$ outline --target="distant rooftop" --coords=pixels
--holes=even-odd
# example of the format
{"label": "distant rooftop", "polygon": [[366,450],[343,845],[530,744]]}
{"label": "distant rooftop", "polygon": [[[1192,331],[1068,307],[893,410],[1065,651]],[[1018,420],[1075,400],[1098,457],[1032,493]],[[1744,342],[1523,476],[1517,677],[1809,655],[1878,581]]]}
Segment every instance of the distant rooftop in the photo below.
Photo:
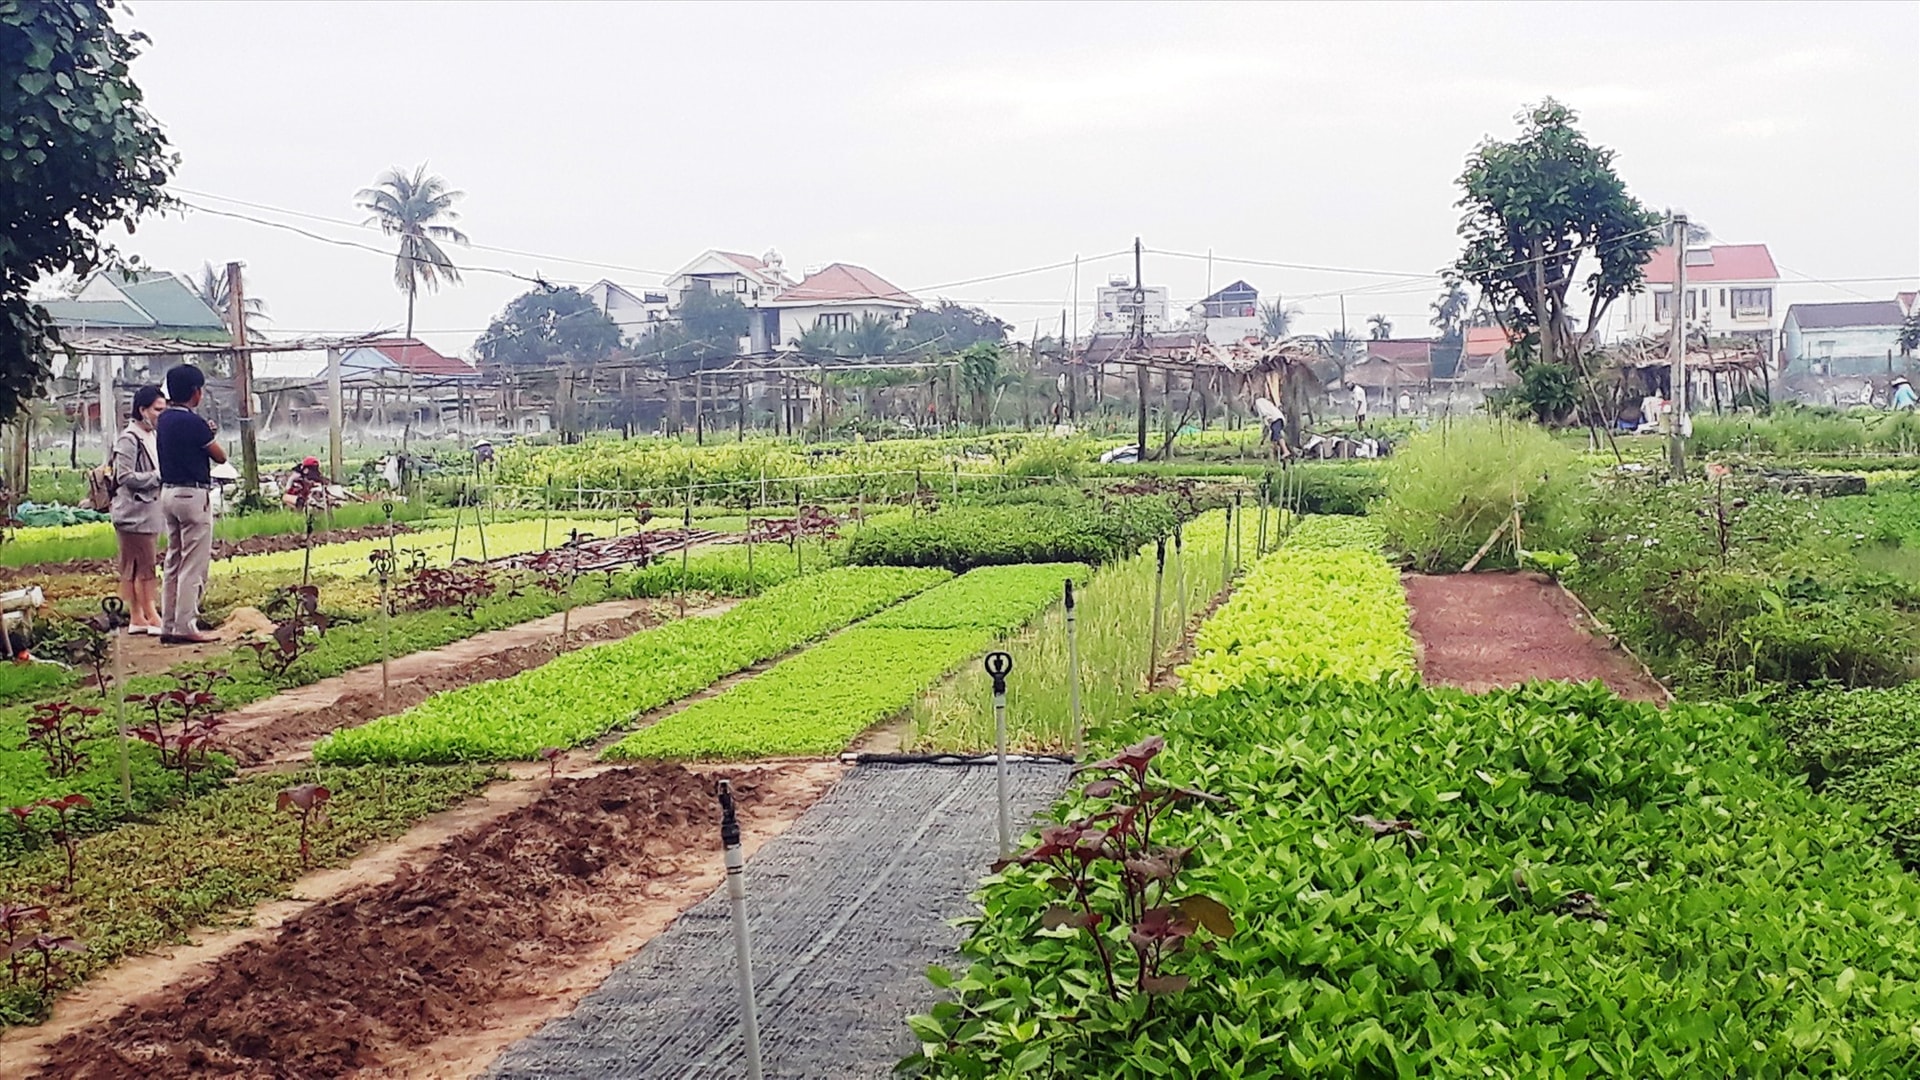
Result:
{"label": "distant rooftop", "polygon": [[[1771,281],[1778,279],[1779,273],[1765,244],[1744,244],[1740,245],[1718,245],[1702,248],[1690,248],[1687,253],[1687,277],[1690,285],[1716,282]],[[1655,250],[1645,267],[1645,282],[1652,285],[1670,285],[1674,284],[1675,252],[1672,246],[1663,246]]]}

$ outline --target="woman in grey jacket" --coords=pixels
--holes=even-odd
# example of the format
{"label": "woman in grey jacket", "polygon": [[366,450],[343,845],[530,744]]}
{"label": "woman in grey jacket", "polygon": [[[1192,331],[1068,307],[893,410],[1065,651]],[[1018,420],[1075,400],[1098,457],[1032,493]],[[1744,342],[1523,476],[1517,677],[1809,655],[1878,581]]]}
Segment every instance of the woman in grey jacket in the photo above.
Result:
{"label": "woman in grey jacket", "polygon": [[128,609],[132,633],[160,634],[160,617],[158,612],[157,537],[166,528],[160,498],[161,482],[155,443],[154,422],[167,405],[160,387],[147,384],[134,394],[132,418],[114,443],[111,465],[114,486],[109,515],[118,541],[119,592]]}

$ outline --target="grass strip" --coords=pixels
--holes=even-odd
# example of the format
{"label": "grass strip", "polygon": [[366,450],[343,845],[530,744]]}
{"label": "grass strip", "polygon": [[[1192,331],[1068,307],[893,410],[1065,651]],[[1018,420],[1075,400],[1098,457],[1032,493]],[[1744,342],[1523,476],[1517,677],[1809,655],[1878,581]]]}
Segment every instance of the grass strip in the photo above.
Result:
{"label": "grass strip", "polygon": [[[45,904],[53,932],[79,938],[86,950],[57,958],[65,974],[52,982],[55,990],[74,985],[126,956],[186,940],[188,932],[282,895],[301,874],[297,818],[276,808],[276,793],[292,785],[315,782],[328,788],[327,822],[311,829],[312,860],[315,866],[342,865],[371,842],[400,835],[417,820],[464,800],[496,775],[492,770],[470,767],[447,769],[399,768],[346,769],[324,768],[246,778],[140,822],[80,841],[74,890],[64,891],[65,855],[58,847],[36,852],[0,869],[0,902]],[[44,1018],[49,1003],[38,991],[38,961],[24,960],[21,982],[0,987],[0,1024],[32,1023]]]}
{"label": "grass strip", "polygon": [[[1130,558],[1098,569],[1077,592],[1077,630],[1083,715],[1088,724],[1116,721],[1130,711],[1148,676],[1157,567],[1155,550],[1150,544]],[[1015,659],[1007,682],[1009,745],[1029,750],[1068,751],[1072,742],[1068,646],[1064,608],[1056,604],[1002,645]],[[921,751],[977,751],[993,746],[994,730],[989,677],[971,665],[912,702],[908,747]],[[1232,542],[1223,511],[1212,511],[1185,525],[1178,562],[1170,549],[1162,591],[1164,612],[1156,667],[1179,645],[1182,616],[1203,610],[1220,588],[1220,568]],[[1251,557],[1258,533],[1254,522],[1242,521],[1242,549]],[[924,596],[925,601],[986,571],[976,571]],[[897,613],[888,612],[865,624],[871,626]]]}
{"label": "grass strip", "polygon": [[315,760],[338,763],[532,760],[542,748],[574,746],[620,726],[636,713],[670,703],[750,665],[788,652],[946,578],[944,571],[891,568],[836,568],[780,585],[719,615],[674,622],[619,641],[572,652],[512,678],[443,692],[405,712],[333,734],[315,747]]}

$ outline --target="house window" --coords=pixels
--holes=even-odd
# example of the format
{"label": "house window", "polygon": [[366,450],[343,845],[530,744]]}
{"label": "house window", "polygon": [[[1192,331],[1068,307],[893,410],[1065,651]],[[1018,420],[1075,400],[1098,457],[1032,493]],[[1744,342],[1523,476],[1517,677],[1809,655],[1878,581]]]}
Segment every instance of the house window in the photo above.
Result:
{"label": "house window", "polygon": [[1703,289],[1700,293],[1690,290],[1687,295],[1686,300],[1686,318],[1691,319],[1697,319],[1697,298],[1705,293]]}
{"label": "house window", "polygon": [[1723,308],[1727,306],[1728,298],[1726,289],[1719,290],[1718,306]]}
{"label": "house window", "polygon": [[1654,293],[1654,321],[1658,323],[1670,322],[1672,318],[1672,291],[1664,291]]}
{"label": "house window", "polygon": [[1736,317],[1771,317],[1771,288],[1741,289],[1732,289],[1732,314]]}
{"label": "house window", "polygon": [[744,294],[748,292],[748,282],[743,278],[737,278],[735,281],[735,290],[737,293]]}
{"label": "house window", "polygon": [[834,333],[845,333],[853,330],[855,321],[852,313],[830,313],[818,316],[815,324],[816,328],[821,328]]}

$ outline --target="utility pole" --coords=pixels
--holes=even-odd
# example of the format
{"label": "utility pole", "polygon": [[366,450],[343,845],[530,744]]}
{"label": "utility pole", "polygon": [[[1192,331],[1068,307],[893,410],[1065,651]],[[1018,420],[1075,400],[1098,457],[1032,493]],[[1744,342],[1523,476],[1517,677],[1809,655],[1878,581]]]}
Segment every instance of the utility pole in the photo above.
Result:
{"label": "utility pole", "polygon": [[1685,330],[1684,301],[1686,290],[1686,240],[1688,220],[1685,214],[1676,214],[1673,219],[1673,234],[1675,238],[1675,283],[1672,295],[1672,333],[1670,354],[1669,460],[1673,478],[1680,479],[1685,475],[1685,451],[1681,422],[1686,413]]}
{"label": "utility pole", "polygon": [[343,419],[341,349],[336,346],[327,348],[327,378],[329,398],[328,414],[329,428],[329,479],[338,481],[343,473]]}
{"label": "utility pole", "polygon": [[1137,425],[1137,460],[1144,463],[1148,458],[1147,431],[1149,383],[1149,373],[1145,363],[1146,356],[1144,307],[1145,293],[1142,276],[1142,242],[1137,236],[1134,246],[1135,267],[1134,284],[1132,296],[1134,306],[1132,336],[1132,349],[1134,354],[1138,400]]}
{"label": "utility pole", "polygon": [[1067,375],[1067,418],[1070,425],[1077,422],[1077,374],[1072,363],[1072,344],[1067,336],[1067,311],[1063,308],[1061,318],[1061,338],[1062,363]]}
{"label": "utility pole", "polygon": [[229,300],[230,334],[236,349],[234,356],[235,393],[237,397],[242,457],[242,501],[245,506],[258,500],[259,493],[258,457],[253,420],[251,353],[247,336],[241,262],[229,262],[226,266]]}

